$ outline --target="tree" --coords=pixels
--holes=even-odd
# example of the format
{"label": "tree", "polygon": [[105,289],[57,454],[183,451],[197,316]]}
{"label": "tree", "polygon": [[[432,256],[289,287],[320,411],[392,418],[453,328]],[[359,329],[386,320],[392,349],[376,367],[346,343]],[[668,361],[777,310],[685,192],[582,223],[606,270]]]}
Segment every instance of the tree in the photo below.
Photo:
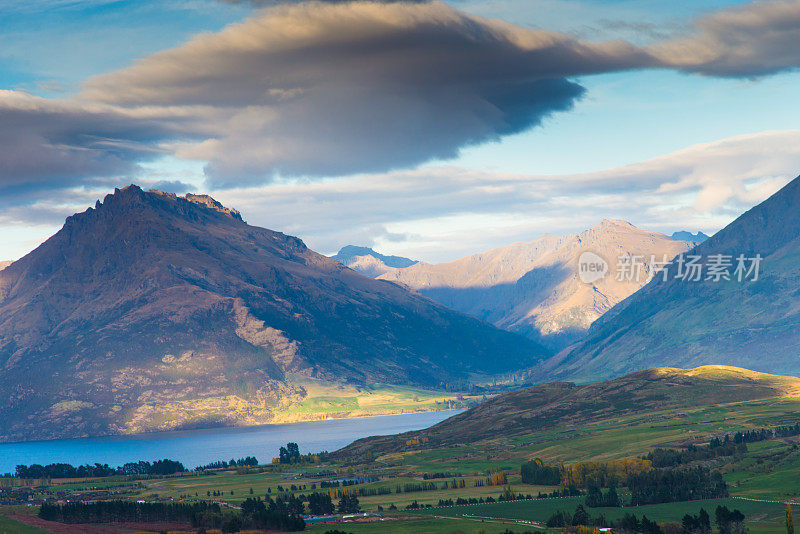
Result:
{"label": "tree", "polygon": [[334,513],[335,508],[330,495],[321,493],[313,493],[308,496],[309,502],[309,510],[312,515],[328,515]]}
{"label": "tree", "polygon": [[662,534],[662,531],[657,522],[649,520],[646,516],[643,516],[640,525],[640,529],[643,534]]}
{"label": "tree", "polygon": [[715,513],[716,524],[717,524],[720,534],[737,534],[743,531],[743,524],[745,517],[739,510],[730,510],[724,506],[718,506]]}
{"label": "tree", "polygon": [[618,528],[623,531],[628,532],[638,532],[640,529],[640,524],[636,516],[632,514],[626,513],[624,517],[620,519],[617,523]]}
{"label": "tree", "polygon": [[279,463],[286,464],[299,463],[301,459],[299,448],[298,444],[293,442],[289,442],[286,447],[280,447],[279,452]]}
{"label": "tree", "polygon": [[550,485],[560,485],[562,477],[561,469],[557,466],[545,465],[539,458],[522,465],[521,470],[522,481],[529,484]]}
{"label": "tree", "polygon": [[582,505],[578,505],[572,517],[572,525],[575,526],[583,525],[585,526],[590,524],[590,517],[588,513]]}
{"label": "tree", "polygon": [[612,484],[604,498],[604,506],[609,507],[618,507],[622,506],[621,499],[620,499],[615,486]]}
{"label": "tree", "polygon": [[787,503],[786,507],[785,518],[786,524],[787,534],[794,534],[794,530],[793,517],[792,511],[790,503]]}
{"label": "tree", "polygon": [[360,511],[360,506],[359,501],[357,497],[354,493],[343,493],[338,505],[338,511],[340,514],[351,513],[355,513]]}
{"label": "tree", "polygon": [[702,508],[697,516],[687,514],[683,517],[682,524],[684,534],[711,534],[710,518],[707,512]]}

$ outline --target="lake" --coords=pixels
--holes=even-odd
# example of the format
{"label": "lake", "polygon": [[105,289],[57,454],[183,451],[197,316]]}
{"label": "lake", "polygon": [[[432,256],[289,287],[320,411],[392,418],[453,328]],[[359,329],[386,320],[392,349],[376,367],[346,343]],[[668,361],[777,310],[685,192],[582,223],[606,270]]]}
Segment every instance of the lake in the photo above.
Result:
{"label": "lake", "polygon": [[278,448],[289,442],[298,442],[302,454],[310,452],[334,451],[362,437],[393,434],[426,428],[460,412],[453,410],[347,419],[337,419],[300,423],[238,428],[224,428],[90,438],[10,443],[0,444],[0,473],[14,472],[16,465],[44,464],[60,462],[76,465],[97,462],[115,467],[128,462],[141,460],[150,461],[167,458],[180,461],[189,469],[215,461],[254,456],[263,464],[278,456]]}

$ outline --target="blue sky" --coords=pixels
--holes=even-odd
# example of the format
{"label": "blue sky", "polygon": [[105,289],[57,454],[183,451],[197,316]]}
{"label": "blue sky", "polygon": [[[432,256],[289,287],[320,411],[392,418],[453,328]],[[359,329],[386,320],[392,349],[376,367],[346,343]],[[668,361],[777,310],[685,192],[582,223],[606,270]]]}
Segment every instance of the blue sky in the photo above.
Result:
{"label": "blue sky", "polygon": [[[570,110],[549,112],[538,126],[523,127],[520,133],[478,136],[478,144],[455,141],[438,152],[459,156],[397,159],[382,169],[379,156],[362,170],[345,162],[332,162],[328,173],[324,157],[309,167],[281,159],[282,171],[265,180],[258,145],[239,158],[252,158],[254,164],[235,165],[208,151],[207,143],[175,145],[169,141],[157,145],[163,156],[143,158],[137,165],[33,194],[7,200],[0,223],[0,259],[20,257],[58,228],[60,218],[99,199],[111,184],[175,182],[211,193],[243,210],[250,222],[297,234],[320,252],[329,253],[350,242],[377,246],[384,251],[439,261],[516,240],[532,240],[542,233],[578,232],[605,217],[628,217],[634,224],[665,232],[683,228],[713,232],[797,174],[795,153],[785,144],[800,123],[800,107],[796,103],[800,77],[792,65],[768,76],[695,74],[679,69],[634,66],[599,74],[566,76],[586,90]],[[85,103],[143,108],[148,102],[115,100],[99,91],[85,91],[87,79],[124,69],[157,52],[176,48],[203,33],[213,34],[250,17],[266,16],[250,4],[208,0],[142,1],[89,0],[34,0],[0,7],[0,88],[57,102]],[[696,18],[748,3],[715,1],[452,0],[449,5],[468,14],[501,19],[521,28],[562,32],[579,41],[592,43],[618,39],[643,47],[690,33]],[[431,201],[440,193],[424,192],[427,211],[412,214],[392,202],[391,186],[406,187],[421,175],[441,176],[445,169],[495,189],[511,175],[535,185],[542,177],[561,176],[564,190],[553,191],[549,200],[535,206],[536,218],[523,205],[483,207],[474,202]],[[706,163],[699,148],[690,150],[691,162],[681,162],[681,151],[707,143],[777,131],[787,135],[747,138],[747,171],[732,179],[733,191],[722,192],[718,203],[697,200],[701,190],[708,196],[725,189],[714,169],[726,169],[725,162]],[[664,180],[691,176],[692,184],[671,194],[665,182],[653,179],[648,189],[614,184],[614,171],[655,159],[663,169]],[[334,215],[324,207],[344,203],[342,195],[365,202],[386,202],[385,219],[374,215],[337,220],[336,232],[326,228]],[[313,212],[275,218],[275,199],[283,192],[316,198],[318,203],[302,208]],[[612,199],[584,189],[582,175],[601,172]],[[557,198],[577,205],[594,196],[608,207],[596,206],[566,218]],[[362,184],[388,184],[385,200],[357,187]],[[237,141],[236,121],[227,118],[225,134]],[[475,227],[494,229],[475,238]],[[447,188],[466,187],[455,183],[448,174]],[[451,198],[462,196],[463,191],[454,189]],[[371,131],[368,117],[359,119]],[[209,175],[209,161],[218,174]],[[137,137],[135,143],[155,142]],[[658,202],[675,210],[659,209]]]}

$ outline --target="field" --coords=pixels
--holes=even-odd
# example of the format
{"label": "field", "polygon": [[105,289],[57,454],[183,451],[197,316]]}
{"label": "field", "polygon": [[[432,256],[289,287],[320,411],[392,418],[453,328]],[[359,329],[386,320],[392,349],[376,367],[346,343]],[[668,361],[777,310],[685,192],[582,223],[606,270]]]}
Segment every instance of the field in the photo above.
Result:
{"label": "field", "polygon": [[464,395],[458,393],[395,385],[377,384],[369,386],[336,385],[291,375],[293,385],[302,388],[305,393],[301,400],[285,400],[275,411],[274,423],[284,423],[319,419],[329,417],[358,417],[466,408],[477,403],[480,397]]}
{"label": "field", "polygon": [[[575,400],[574,411],[562,411],[558,424],[498,432],[477,440],[465,430],[464,436],[449,434],[438,445],[427,441],[426,430],[397,437],[364,440],[316,464],[278,464],[158,477],[117,477],[105,479],[53,481],[48,487],[30,488],[34,501],[66,496],[72,500],[121,499],[164,502],[208,500],[237,506],[250,496],[263,498],[315,492],[331,492],[335,503],[341,490],[358,492],[360,507],[372,517],[336,525],[339,529],[353,534],[379,532],[450,534],[456,532],[494,534],[508,529],[518,532],[542,530],[548,518],[558,510],[573,512],[585,497],[550,498],[495,502],[504,491],[533,496],[553,492],[558,487],[522,484],[520,465],[536,457],[553,464],[612,460],[644,456],[655,447],[683,448],[729,432],[797,423],[800,412],[800,399],[795,394],[766,398],[748,398],[742,401],[717,404],[696,403],[692,388],[666,388],[651,382],[625,383],[625,396],[614,389],[610,413],[600,401],[601,417],[594,408],[595,399]],[[785,502],[800,502],[800,435],[747,443],[747,453],[704,461],[703,465],[721,471],[729,487],[731,498],[622,508],[590,508],[593,518],[601,514],[610,522],[629,512],[660,522],[680,522],[684,515],[704,509],[713,515],[718,504],[743,511],[750,533],[778,534],[784,532],[783,517]],[[441,402],[445,397],[425,397],[422,391],[395,391],[385,397],[378,387],[365,397],[354,396],[359,406],[378,405],[403,395],[405,403]],[[484,417],[477,422],[467,420],[461,429],[477,428],[485,435],[486,425],[526,415],[526,404],[511,405],[512,416],[494,411],[485,416],[479,409],[464,414]],[[336,401],[330,391],[308,387],[307,407],[301,403],[289,409],[316,411],[327,404],[333,411],[345,407],[341,394]],[[322,488],[321,481],[356,477],[370,479],[345,488]],[[719,396],[730,399],[743,384],[729,383],[714,376],[718,387],[729,388]],[[439,506],[441,501],[483,501],[462,506]],[[321,534],[332,527],[313,524],[308,531]],[[11,533],[17,527],[6,518],[3,527]],[[487,478],[501,472],[505,478],[488,483]],[[671,395],[669,409],[663,399],[666,391]],[[335,475],[314,476],[324,471],[336,471]],[[758,395],[769,395],[772,390],[761,388]],[[422,484],[436,484],[422,492]]]}

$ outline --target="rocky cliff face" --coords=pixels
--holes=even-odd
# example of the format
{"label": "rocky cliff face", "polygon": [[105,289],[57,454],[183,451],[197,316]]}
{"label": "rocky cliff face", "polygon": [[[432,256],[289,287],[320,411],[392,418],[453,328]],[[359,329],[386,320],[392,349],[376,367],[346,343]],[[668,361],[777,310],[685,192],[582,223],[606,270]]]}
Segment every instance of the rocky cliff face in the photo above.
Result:
{"label": "rocky cliff face", "polygon": [[28,255],[0,272],[0,409],[5,416],[0,423],[1,439],[27,439],[228,424],[268,423],[277,405],[304,394],[286,376],[298,375],[326,381],[358,383],[381,382],[430,386],[479,374],[501,373],[532,366],[545,353],[534,343],[448,309],[389,282],[370,279],[308,249],[300,239],[246,224],[238,213],[203,195],[178,196],[131,186],[108,196],[87,212],[70,217],[60,231]]}
{"label": "rocky cliff face", "polygon": [[[453,262],[435,265],[420,263],[408,268],[388,272],[379,278],[400,283],[452,308],[488,321],[501,328],[520,333],[558,350],[581,338],[592,323],[612,307],[645,285],[654,268],[653,261],[662,262],[690,249],[695,243],[675,240],[660,233],[642,230],[622,220],[607,220],[582,233],[560,237],[546,236],[529,243],[518,243],[460,259]],[[589,283],[582,280],[579,271],[583,253],[593,254],[606,262],[608,270],[605,276]],[[638,266],[638,273],[621,272],[619,265],[622,258],[635,258]]]}

